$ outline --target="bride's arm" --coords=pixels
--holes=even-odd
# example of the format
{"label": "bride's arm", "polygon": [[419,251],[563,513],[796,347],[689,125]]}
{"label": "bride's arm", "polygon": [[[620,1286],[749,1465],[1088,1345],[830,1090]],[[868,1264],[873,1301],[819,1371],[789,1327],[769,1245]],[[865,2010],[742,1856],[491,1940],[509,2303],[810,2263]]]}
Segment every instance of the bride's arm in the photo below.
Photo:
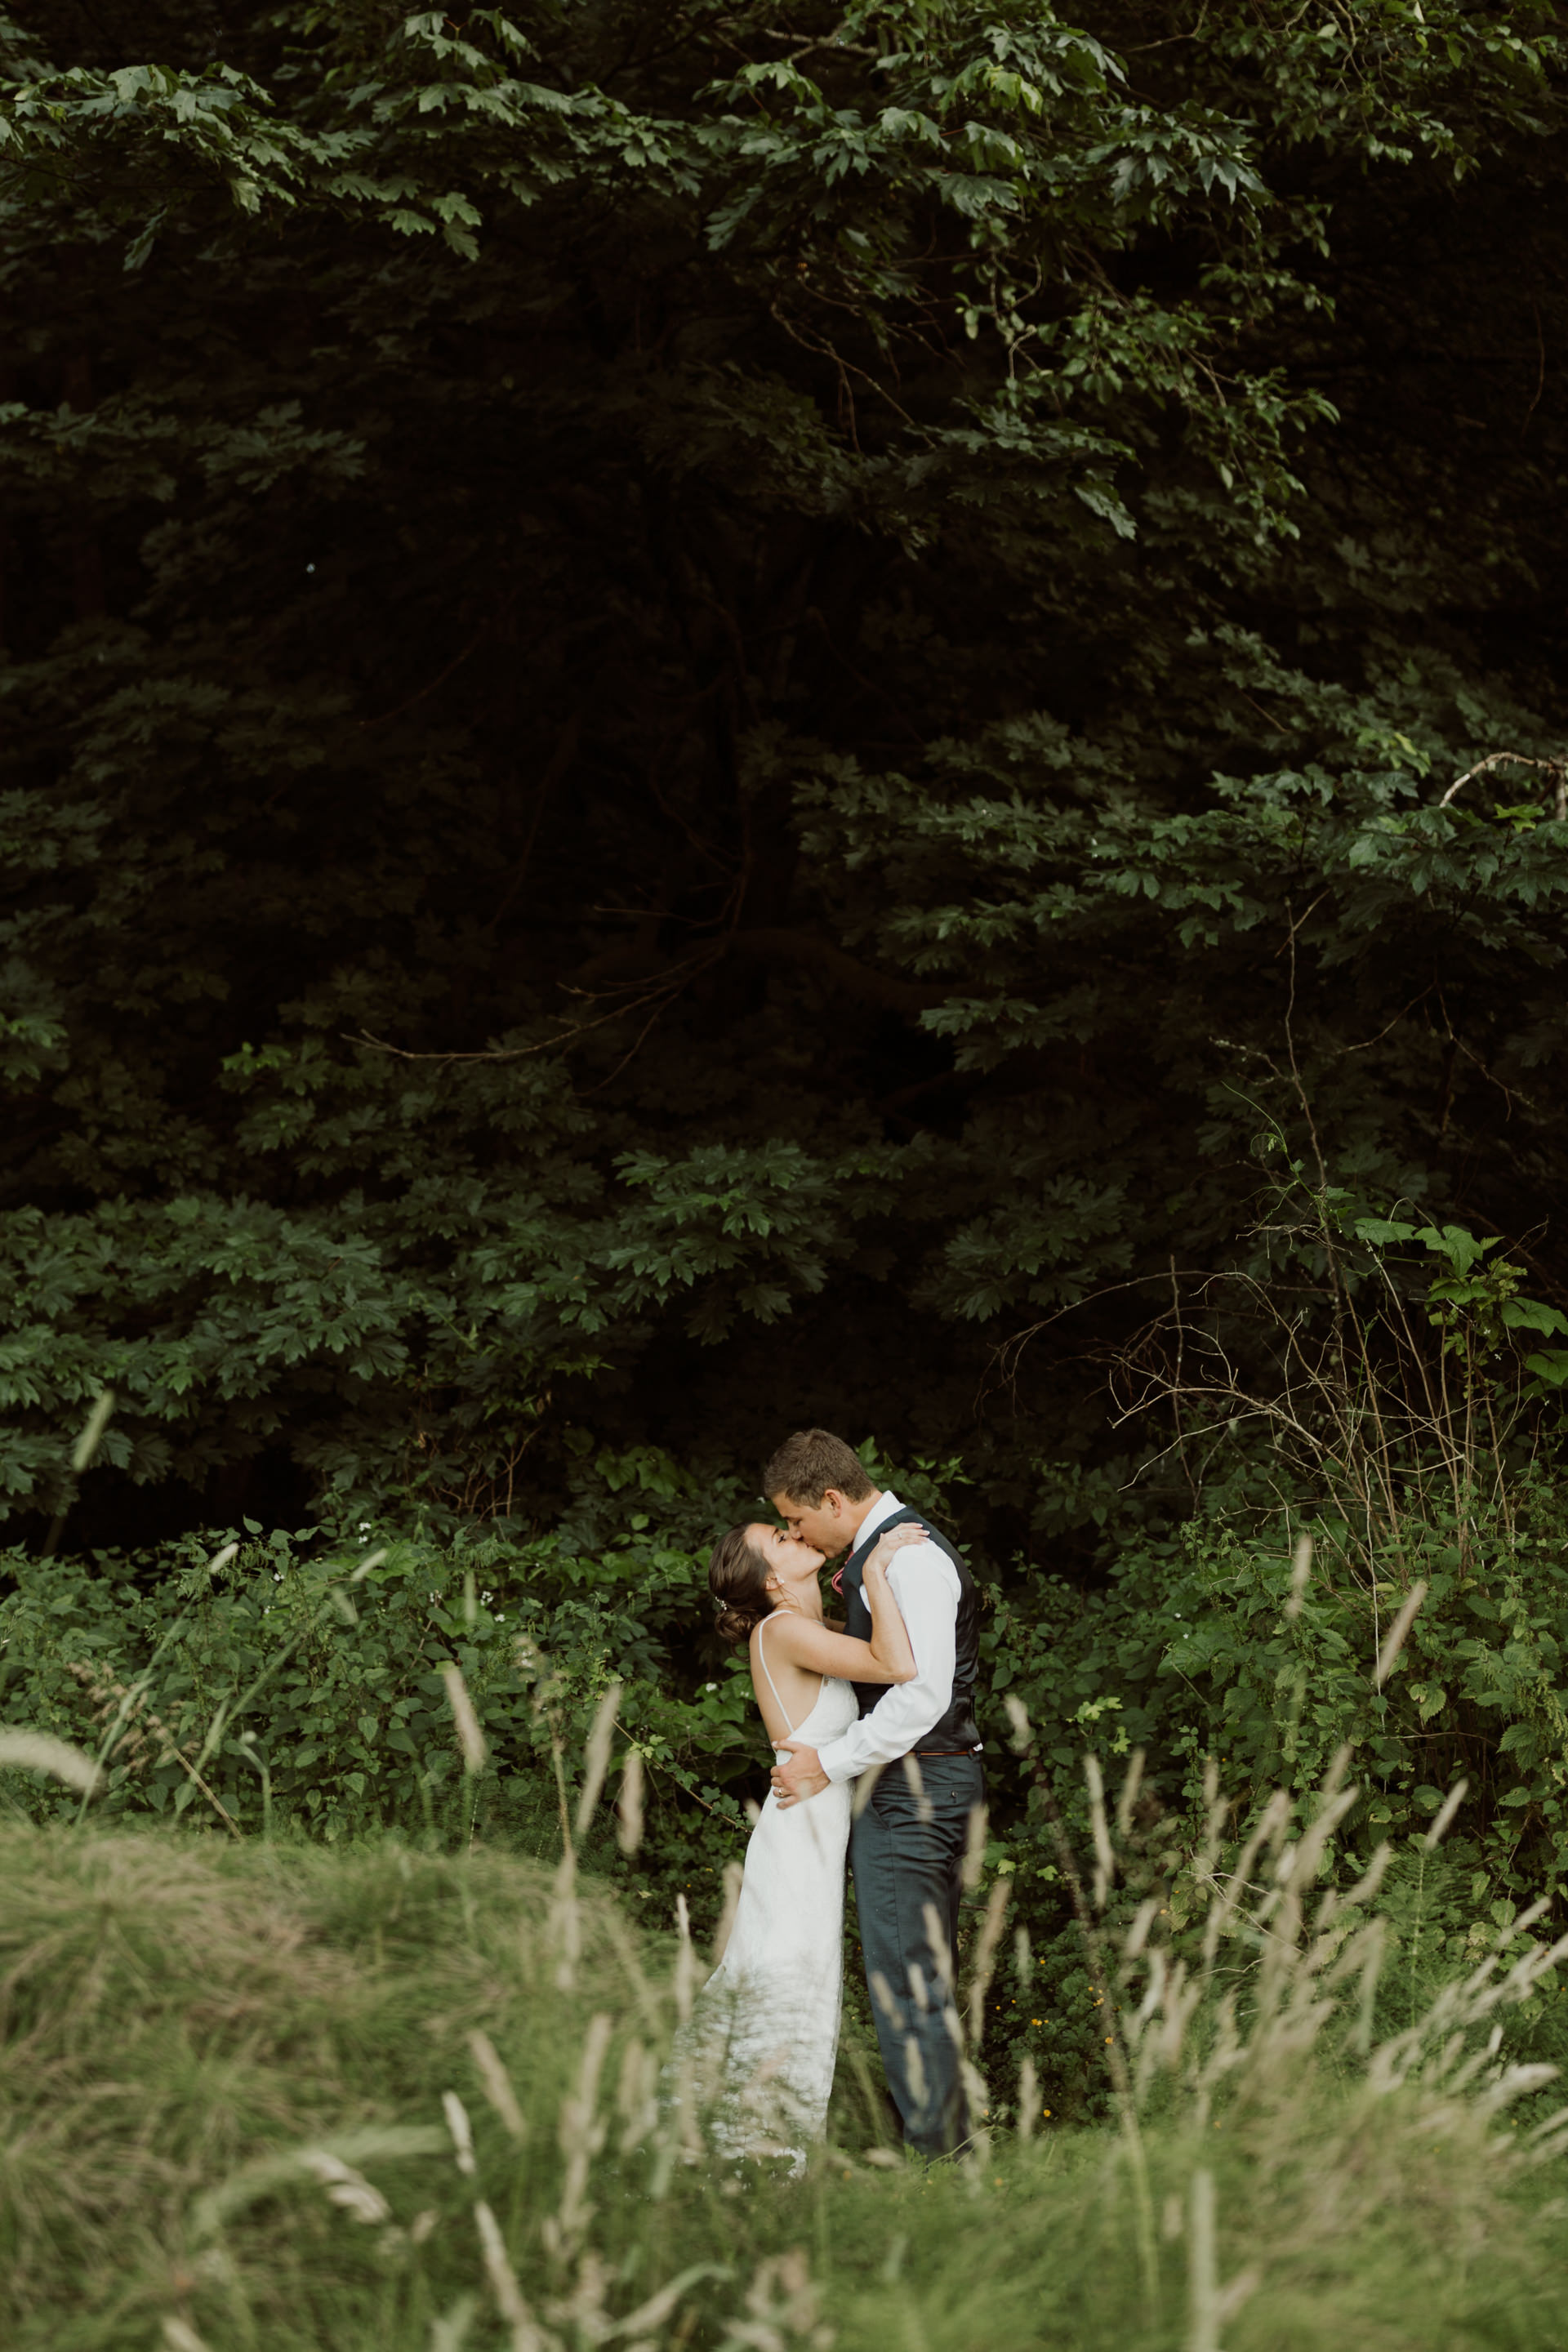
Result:
{"label": "bride's arm", "polygon": [[887,1580],[888,1562],[900,1548],[924,1540],[923,1530],[900,1526],[880,1538],[864,1566],[864,1593],[872,1619],[872,1639],[868,1643],[829,1629],[827,1625],[792,1614],[775,1617],[771,1638],[786,1657],[805,1669],[858,1682],[900,1684],[914,1680],[917,1669],[905,1624]]}
{"label": "bride's arm", "polygon": [[864,1564],[863,1592],[872,1618],[872,1638],[868,1647],[879,1670],[875,1675],[857,1676],[861,1679],[903,1683],[913,1680],[918,1671],[907,1628],[888,1580],[888,1568],[893,1554],[912,1538],[917,1543],[924,1539],[923,1529],[901,1527],[882,1537]]}

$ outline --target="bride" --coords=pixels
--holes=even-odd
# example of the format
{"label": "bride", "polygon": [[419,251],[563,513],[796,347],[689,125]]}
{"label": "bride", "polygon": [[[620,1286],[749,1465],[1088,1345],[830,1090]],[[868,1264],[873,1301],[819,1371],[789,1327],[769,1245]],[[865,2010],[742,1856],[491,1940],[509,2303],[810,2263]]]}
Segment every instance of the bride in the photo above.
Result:
{"label": "bride", "polygon": [[[771,1791],[747,1845],[742,1884],[728,1944],[677,2042],[670,2065],[680,2100],[706,2109],[714,2139],[730,2155],[786,2155],[803,2170],[806,2148],[822,2135],[835,2070],[842,1987],[842,1916],[853,1785],[845,1781],[782,1811]],[[852,1684],[900,1683],[912,1680],[917,1669],[904,1623],[887,1581],[887,1564],[900,1546],[922,1540],[920,1528],[900,1526],[882,1538],[865,1563],[865,1593],[874,1627],[870,1643],[850,1638],[825,1616],[818,1579],[825,1555],[777,1528],[756,1523],[732,1529],[715,1547],[708,1570],[718,1633],[731,1644],[748,1642],[753,1693],[773,1743],[796,1738],[819,1747],[839,1737],[858,1717]]]}

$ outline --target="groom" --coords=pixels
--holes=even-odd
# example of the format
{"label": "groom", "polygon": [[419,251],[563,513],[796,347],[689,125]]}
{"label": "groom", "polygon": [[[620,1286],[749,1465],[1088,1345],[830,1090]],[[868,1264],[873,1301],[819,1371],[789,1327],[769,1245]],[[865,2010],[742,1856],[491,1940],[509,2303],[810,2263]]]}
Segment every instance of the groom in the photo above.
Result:
{"label": "groom", "polygon": [[768,1462],[763,1487],[791,1533],[831,1557],[848,1550],[834,1586],[843,1591],[847,1634],[869,1640],[872,1622],[862,1591],[862,1566],[881,1532],[910,1521],[924,1527],[927,1540],[898,1550],[888,1577],[907,1627],[917,1669],[914,1680],[897,1685],[855,1685],[860,1720],[821,1751],[787,1740],[791,1753],[771,1776],[782,1808],[872,1770],[876,1776],[852,1822],[850,1853],[866,1970],[884,2065],[909,2148],[928,2158],[950,2153],[968,2137],[956,1993],[956,1933],[963,1862],[972,1814],[984,1798],[973,1694],[978,1663],[978,1592],[964,1564],[948,1542],[891,1493],[877,1489],[848,1445],[825,1430],[792,1434]]}

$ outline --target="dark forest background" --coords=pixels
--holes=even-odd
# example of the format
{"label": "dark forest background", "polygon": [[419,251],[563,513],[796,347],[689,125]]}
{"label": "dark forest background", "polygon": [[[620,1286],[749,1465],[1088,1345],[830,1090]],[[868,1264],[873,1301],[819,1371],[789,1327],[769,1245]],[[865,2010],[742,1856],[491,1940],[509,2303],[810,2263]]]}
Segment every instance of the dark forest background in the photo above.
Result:
{"label": "dark forest background", "polygon": [[1561,769],[1505,762],[1444,796],[1482,758],[1561,755],[1567,225],[1543,14],[1107,11],[1069,25],[1040,6],[849,11],[584,6],[456,19],[383,8],[86,7],[25,9],[6,38],[4,463],[7,1489],[24,1528],[53,1516],[65,1448],[102,1383],[120,1405],[82,1511],[153,1533],[247,1508],[419,1490],[459,1511],[551,1508],[574,1433],[749,1465],[803,1418],[969,1465],[1017,1541],[1040,1459],[1126,1458],[1170,1431],[1109,1430],[1094,1359],[1257,1242],[1268,1142],[1364,1199],[1506,1237],[1543,1297],[1564,1299]]}
{"label": "dark forest background", "polygon": [[[1305,1787],[1342,1731],[1373,1745],[1384,1820],[1423,1822],[1463,1764],[1478,1865],[1517,1892],[1566,1862],[1557,1454],[1568,1353],[1563,979],[1568,249],[1559,8],[1245,0],[764,5],[572,0],[504,12],[36,0],[0,24],[0,1390],[17,1597],[49,1553],[108,1648],[114,1575],[142,1609],[205,1532],[386,1528],[426,1545],[487,1544],[491,1589],[625,1601],[634,1537],[641,1616],[570,1637],[688,1700],[717,1655],[694,1638],[701,1554],[784,1429],[824,1422],[948,1513],[989,1583],[992,1706],[1011,1687],[1077,1748],[1128,1726],[1173,1806],[1214,1748]],[[715,1700],[690,1773],[755,1771],[736,1706]],[[1378,1650],[1416,1579],[1431,1595],[1387,1696]],[[105,1390],[114,1407],[94,1465],[73,1472],[72,1444]]]}

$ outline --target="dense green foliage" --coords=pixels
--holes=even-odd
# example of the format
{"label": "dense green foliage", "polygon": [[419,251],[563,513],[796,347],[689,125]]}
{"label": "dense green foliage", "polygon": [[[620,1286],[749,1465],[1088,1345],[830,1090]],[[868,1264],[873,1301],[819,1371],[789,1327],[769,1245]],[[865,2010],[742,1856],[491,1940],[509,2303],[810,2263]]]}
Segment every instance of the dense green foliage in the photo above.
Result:
{"label": "dense green foliage", "polygon": [[[247,1829],[303,1830],[326,1840],[414,1825],[525,1835],[540,1784],[549,1787],[552,1724],[563,1718],[579,1733],[613,1680],[631,1685],[620,1718],[653,1769],[689,1785],[699,1768],[714,1784],[697,1790],[733,1830],[743,1815],[722,1788],[767,1755],[744,1678],[723,1671],[721,1699],[690,1689],[690,1630],[706,1563],[637,1512],[641,1526],[587,1553],[561,1532],[521,1547],[488,1540],[453,1552],[422,1541],[371,1546],[368,1530],[347,1553],[322,1547],[313,1529],[228,1544],[214,1570],[189,1544],[153,1562],[100,1555],[92,1563],[12,1561],[17,1588],[1,1606],[9,1717],[109,1750],[109,1809],[182,1813],[194,1803]],[[462,1774],[441,1666],[458,1664],[497,1763],[476,1815],[452,1804]],[[555,1836],[555,1801],[551,1793],[542,1833]]]}
{"label": "dense green foliage", "polygon": [[4,798],[5,1490],[40,1528],[60,1504],[69,1430],[105,1382],[120,1403],[87,1503],[96,1540],[317,1505],[552,1521],[580,1437],[745,1467],[803,1414],[972,1462],[999,1563],[1026,1537],[1037,1463],[1113,1451],[1081,1351],[1121,1343],[1165,1293],[1257,1255],[1258,1138],[1276,1128],[1379,1214],[1399,1201],[1518,1243],[1537,1293],[1563,1297],[1561,715],[1563,257],[1559,46],[1551,10],[1380,2],[1310,21],[1286,6],[931,6],[570,5],[451,18],[374,5],[150,9],[34,0],[3,36]]}

